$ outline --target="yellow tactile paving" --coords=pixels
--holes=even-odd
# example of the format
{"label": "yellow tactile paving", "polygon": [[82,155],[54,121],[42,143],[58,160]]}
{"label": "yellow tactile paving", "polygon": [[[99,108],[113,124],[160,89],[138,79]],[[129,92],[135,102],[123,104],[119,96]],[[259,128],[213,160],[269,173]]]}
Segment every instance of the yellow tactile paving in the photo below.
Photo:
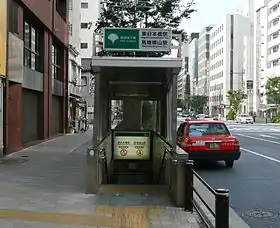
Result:
{"label": "yellow tactile paving", "polygon": [[134,206],[113,206],[115,207],[109,206],[99,206],[96,208],[96,212],[106,214],[112,214],[116,222],[117,220],[117,225],[121,227],[143,228],[149,228],[150,226],[150,218],[151,216],[160,217],[164,216],[164,208],[162,207],[152,207],[138,206],[140,207]]}
{"label": "yellow tactile paving", "polygon": [[100,225],[107,226],[114,225],[115,223],[114,218],[107,217],[103,216],[91,216],[87,215],[67,214],[50,213],[40,212],[31,211],[19,210],[12,210],[0,209],[0,219],[15,220],[32,221],[45,222],[61,224],[83,225],[94,226],[102,226]]}
{"label": "yellow tactile paving", "polygon": [[[97,206],[94,213],[103,214],[105,216],[99,215],[100,216],[92,215],[83,215],[60,213],[49,213],[32,211],[22,210],[16,210],[0,209],[0,219],[11,220],[44,222],[60,224],[82,225],[89,226],[102,226],[120,228],[150,228],[150,217],[153,216],[160,217],[164,216],[164,207],[152,207],[120,206]],[[109,213],[113,216],[108,216]]]}
{"label": "yellow tactile paving", "polygon": [[120,193],[129,193],[133,194],[142,193],[155,193],[159,194],[160,193],[167,194],[168,192],[168,188],[167,186],[149,185],[105,185],[100,187],[99,193],[107,194]]}

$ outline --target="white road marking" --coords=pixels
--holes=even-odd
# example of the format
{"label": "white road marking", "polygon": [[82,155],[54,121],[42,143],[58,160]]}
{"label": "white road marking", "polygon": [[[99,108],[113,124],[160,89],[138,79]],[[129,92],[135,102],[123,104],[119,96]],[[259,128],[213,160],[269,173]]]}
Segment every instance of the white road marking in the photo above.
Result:
{"label": "white road marking", "polygon": [[262,135],[259,136],[266,138],[278,139],[278,138],[273,136],[267,135],[260,134]]}
{"label": "white road marking", "polygon": [[267,156],[260,153],[258,153],[254,151],[248,149],[242,148],[241,149],[241,150],[252,154],[266,159],[272,161],[279,163],[280,163],[280,160]]}
{"label": "white road marking", "polygon": [[241,134],[237,133],[238,134],[235,134],[240,136],[249,138],[262,141],[268,142],[280,145],[280,142],[278,142],[270,140],[257,137],[246,135]]}

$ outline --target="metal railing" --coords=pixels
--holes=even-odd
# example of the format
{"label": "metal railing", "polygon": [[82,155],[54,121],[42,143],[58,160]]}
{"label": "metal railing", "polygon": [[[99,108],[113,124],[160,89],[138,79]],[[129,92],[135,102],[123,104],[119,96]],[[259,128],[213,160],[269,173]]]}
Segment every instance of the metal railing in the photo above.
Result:
{"label": "metal railing", "polygon": [[[194,208],[198,212],[203,221],[208,228],[229,228],[229,190],[225,189],[217,189],[215,190],[201,177],[194,170],[194,162],[190,160],[186,162],[186,170],[185,168],[186,174],[186,186],[185,209],[192,212]],[[199,190],[195,188],[194,183],[194,177],[198,179],[201,184],[214,196],[215,200],[215,207],[213,210],[207,201],[199,194]],[[213,216],[215,220],[214,224],[212,223],[199,204],[194,198],[194,193],[205,207],[209,211],[211,216]]]}

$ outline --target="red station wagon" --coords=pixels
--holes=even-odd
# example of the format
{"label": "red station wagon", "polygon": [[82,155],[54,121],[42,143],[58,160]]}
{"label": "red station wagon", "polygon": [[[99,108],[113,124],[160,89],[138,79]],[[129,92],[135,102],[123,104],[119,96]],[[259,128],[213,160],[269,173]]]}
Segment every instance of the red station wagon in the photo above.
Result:
{"label": "red station wagon", "polygon": [[226,125],[221,121],[186,121],[181,123],[177,131],[177,144],[184,150],[189,154],[189,159],[194,161],[201,160],[221,161],[225,161],[225,165],[228,167],[233,167],[234,161],[239,159],[241,154],[239,142],[237,138],[231,135]]}

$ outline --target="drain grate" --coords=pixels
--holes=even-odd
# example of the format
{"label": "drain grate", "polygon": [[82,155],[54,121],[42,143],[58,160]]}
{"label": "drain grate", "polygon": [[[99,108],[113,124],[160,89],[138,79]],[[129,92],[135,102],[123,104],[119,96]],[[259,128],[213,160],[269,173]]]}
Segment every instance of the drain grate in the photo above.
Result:
{"label": "drain grate", "polygon": [[246,212],[243,214],[247,217],[256,218],[262,219],[260,218],[265,218],[278,217],[279,215],[279,214],[272,211],[258,210],[251,210]]}
{"label": "drain grate", "polygon": [[10,165],[15,164],[20,164],[24,163],[28,161],[28,158],[26,157],[18,157],[14,158],[3,158],[0,160],[0,164],[8,164],[6,165],[12,164]]}

